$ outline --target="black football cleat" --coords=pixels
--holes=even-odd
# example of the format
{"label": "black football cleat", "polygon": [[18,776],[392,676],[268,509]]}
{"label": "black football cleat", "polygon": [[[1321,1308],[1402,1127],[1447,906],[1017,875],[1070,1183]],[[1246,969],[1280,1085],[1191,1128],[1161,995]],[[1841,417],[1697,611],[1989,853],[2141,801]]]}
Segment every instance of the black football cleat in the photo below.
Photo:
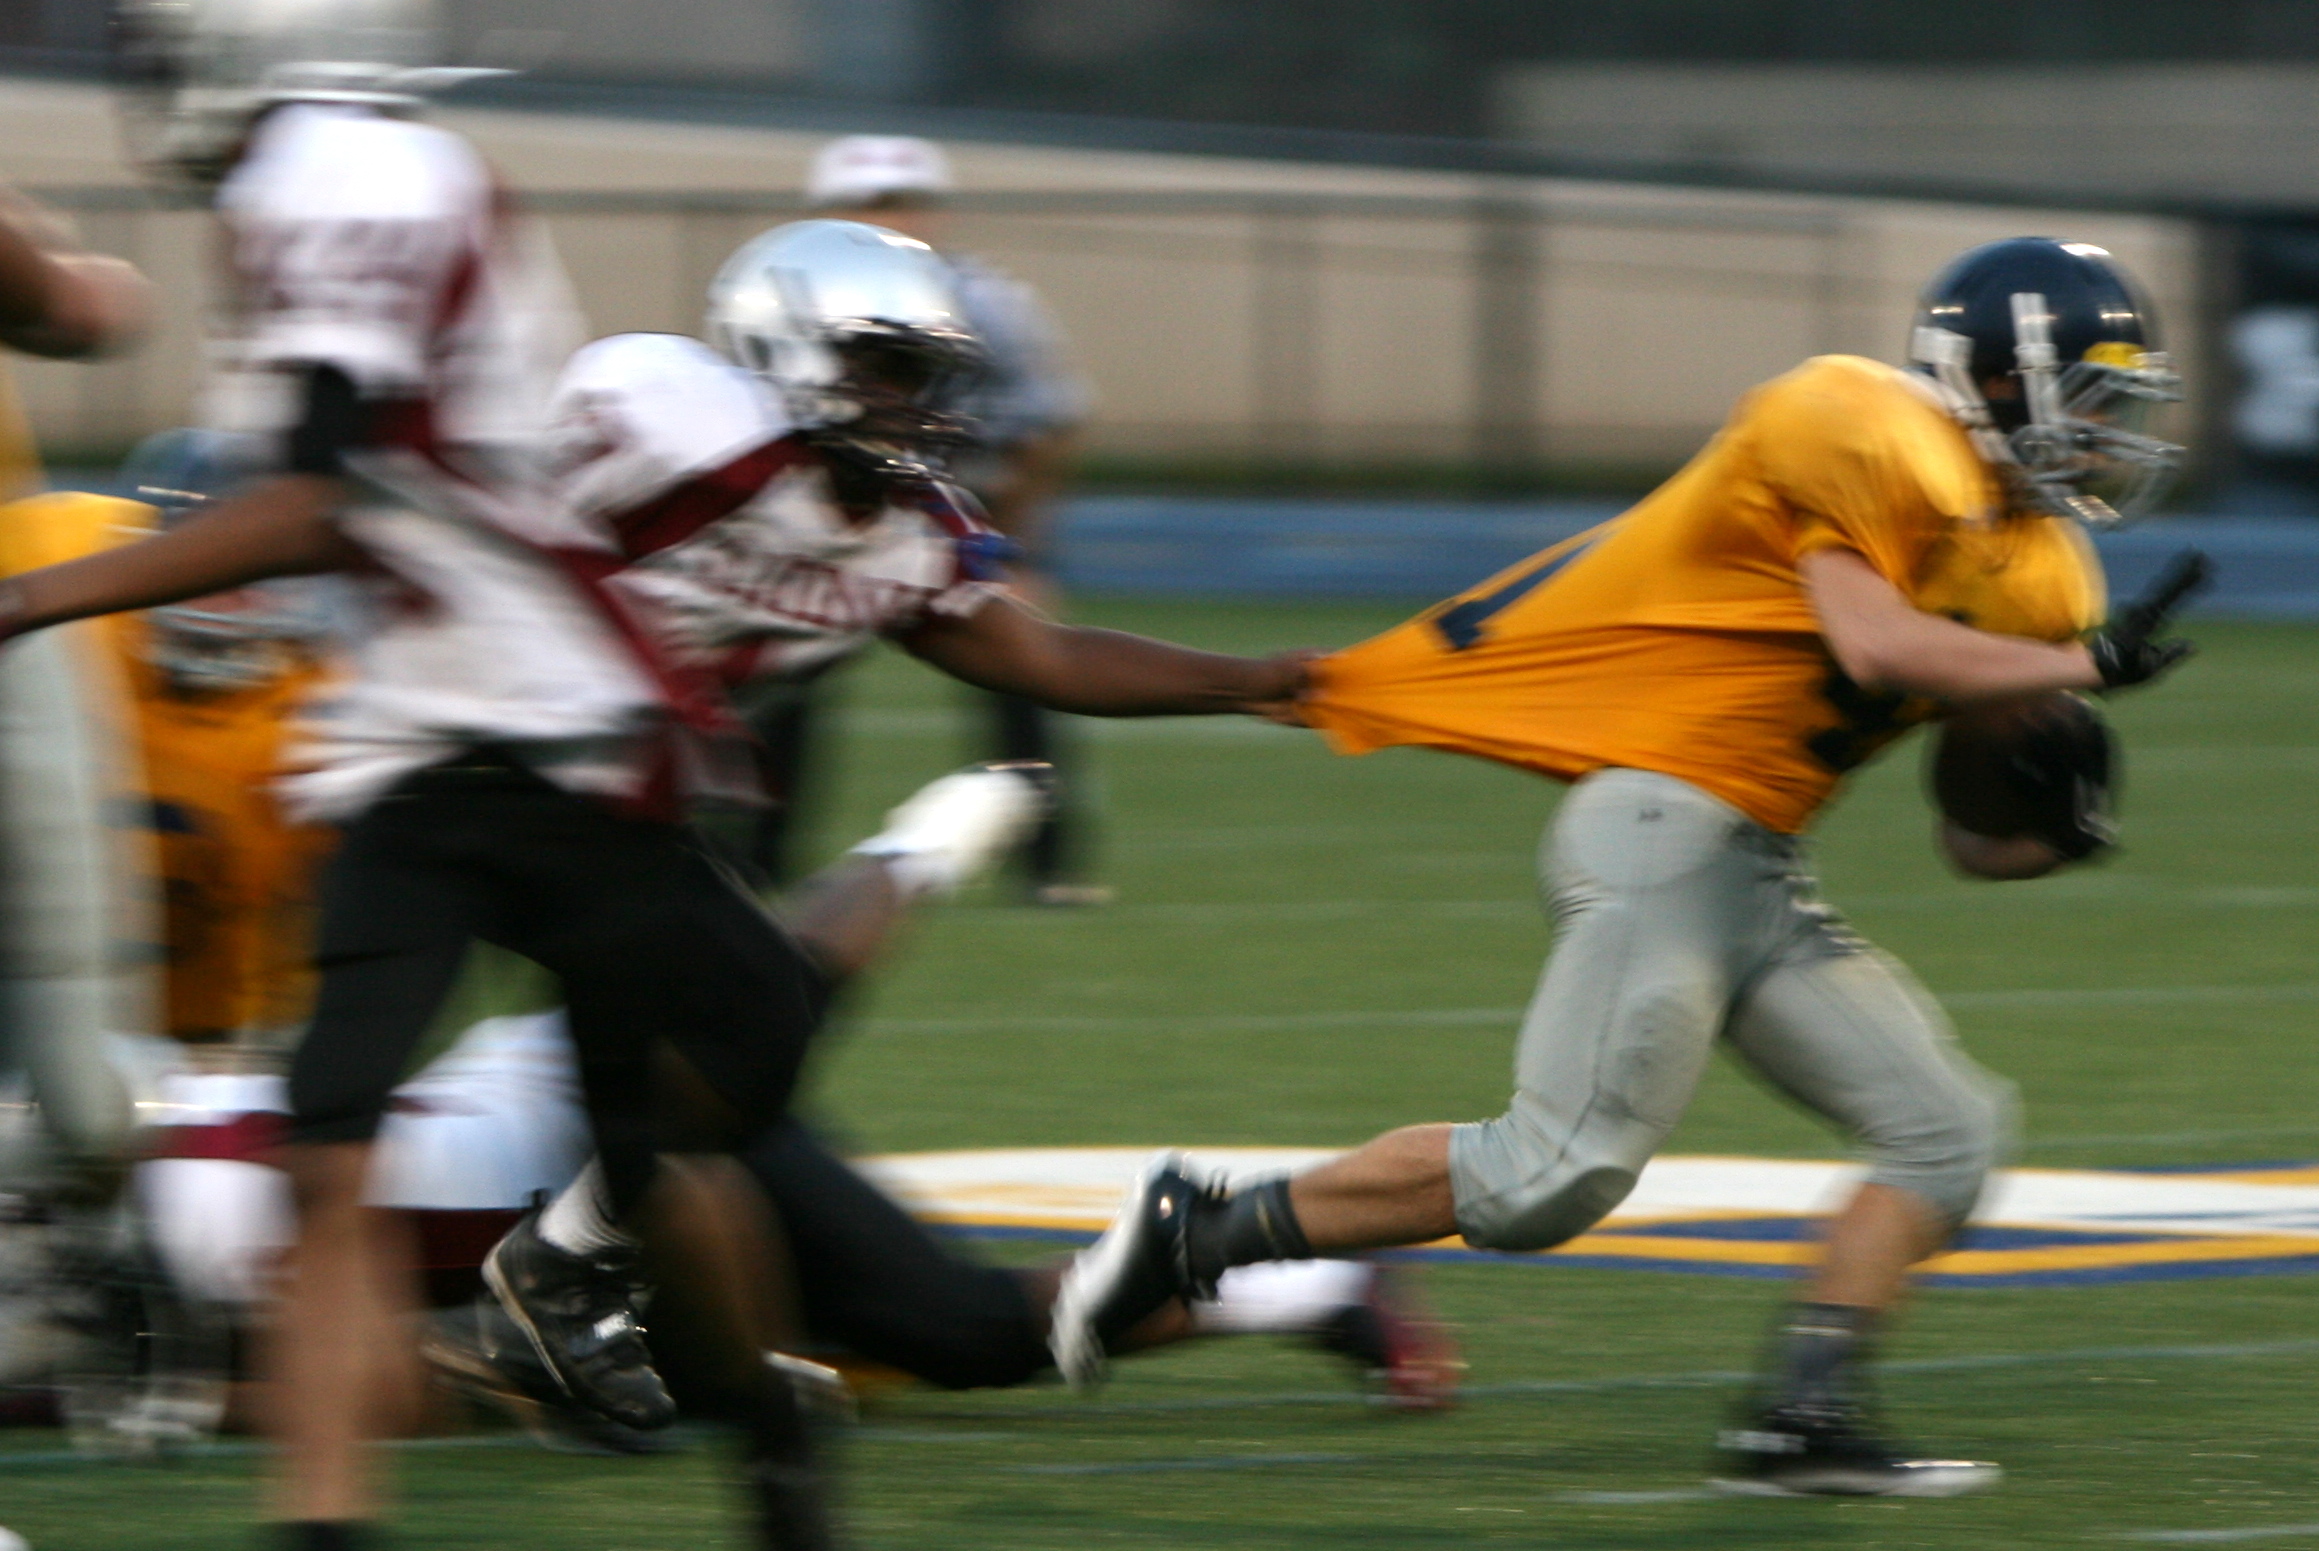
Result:
{"label": "black football cleat", "polygon": [[[538,1236],[536,1212],[523,1219],[492,1249],[482,1268],[487,1288],[513,1328],[564,1394],[581,1405],[625,1427],[648,1431],[667,1426],[676,1416],[676,1406],[654,1365],[634,1305],[634,1254],[582,1256],[559,1249]],[[487,1342],[501,1327],[484,1328]]]}
{"label": "black football cleat", "polygon": [[1431,1314],[1407,1277],[1384,1266],[1372,1266],[1363,1297],[1338,1309],[1316,1330],[1313,1340],[1321,1349],[1349,1362],[1376,1402],[1398,1411],[1443,1411],[1453,1406],[1465,1365],[1447,1328]]}
{"label": "black football cleat", "polygon": [[657,1454],[667,1449],[666,1432],[628,1428],[575,1403],[540,1360],[526,1338],[493,1297],[486,1293],[469,1305],[437,1314],[429,1320],[421,1345],[421,1356],[458,1393],[514,1420],[539,1446],[556,1452],[611,1457]]}
{"label": "black football cleat", "polygon": [[1110,1351],[1137,1325],[1175,1299],[1213,1297],[1213,1279],[1201,1287],[1190,1265],[1189,1230],[1195,1212],[1220,1210],[1225,1197],[1220,1189],[1194,1176],[1179,1153],[1166,1152],[1154,1159],[1130,1190],[1121,1212],[1100,1239],[1074,1258],[1064,1273],[1050,1315],[1050,1345],[1058,1370],[1074,1389],[1090,1388],[1102,1379]]}
{"label": "black football cleat", "polygon": [[1963,1495],[1993,1486],[2002,1478],[2001,1467],[1991,1463],[1915,1457],[1868,1431],[1865,1411],[1856,1405],[1836,1406],[1788,1406],[1759,1412],[1744,1424],[1719,1433],[1717,1488],[1733,1493],[1770,1496],[1878,1496],[1932,1498]]}

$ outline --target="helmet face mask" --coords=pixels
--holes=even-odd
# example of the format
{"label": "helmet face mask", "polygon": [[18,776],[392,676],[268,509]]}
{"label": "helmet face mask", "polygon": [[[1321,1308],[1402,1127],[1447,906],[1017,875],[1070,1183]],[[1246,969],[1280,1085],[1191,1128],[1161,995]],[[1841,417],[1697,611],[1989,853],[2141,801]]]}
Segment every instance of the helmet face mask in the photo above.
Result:
{"label": "helmet face mask", "polygon": [[972,441],[967,423],[937,407],[982,364],[980,348],[965,327],[941,263],[923,243],[859,222],[818,220],[792,223],[755,238],[730,258],[710,288],[707,332],[720,351],[773,386],[800,429],[826,451],[874,473],[924,475],[949,449]]}
{"label": "helmet face mask", "polygon": [[2146,429],[2159,405],[2180,400],[2180,380],[2166,355],[2148,347],[2151,323],[2147,306],[2102,249],[2042,239],[2015,239],[1974,250],[1958,260],[1928,289],[1910,353],[1977,447],[2031,509],[2105,527],[2146,514],[2163,499],[2179,472],[2185,450]]}

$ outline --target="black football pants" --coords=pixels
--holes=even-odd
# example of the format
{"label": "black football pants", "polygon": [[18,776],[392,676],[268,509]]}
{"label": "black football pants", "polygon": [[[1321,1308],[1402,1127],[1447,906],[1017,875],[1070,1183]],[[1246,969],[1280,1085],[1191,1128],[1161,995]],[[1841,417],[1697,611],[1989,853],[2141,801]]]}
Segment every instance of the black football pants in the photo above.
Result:
{"label": "black football pants", "polygon": [[347,827],[320,884],[317,1012],[291,1066],[292,1140],[313,1143],[369,1140],[460,971],[472,938],[494,943],[537,963],[561,979],[584,1093],[617,1208],[626,1210],[649,1180],[657,1126],[667,1123],[672,1070],[715,1097],[707,1106],[728,1125],[722,1144],[734,1150],[784,1115],[826,993],[819,975],[769,914],[677,826],[625,818],[503,760],[482,756],[416,774]]}
{"label": "black football pants", "polygon": [[618,1205],[625,1209],[648,1178],[660,1117],[651,1101],[656,1043],[676,1049],[738,1122],[734,1150],[767,1192],[792,1247],[804,1319],[814,1335],[947,1388],[1023,1383],[1048,1363],[1041,1321],[1017,1275],[959,1257],[786,1114],[800,1061],[828,1003],[829,985],[772,918],[679,828],[623,819],[509,764],[481,759],[416,775],[347,829],[323,880],[318,1011],[291,1069],[292,1139],[306,1143],[369,1140],[477,937],[529,958],[561,977],[587,1105]]}
{"label": "black football pants", "polygon": [[790,1243],[803,1321],[810,1335],[943,1388],[1007,1387],[1026,1382],[1049,1365],[1043,1314],[1034,1308],[1021,1276],[959,1256],[793,1119],[760,1135],[741,1156],[772,1202]]}

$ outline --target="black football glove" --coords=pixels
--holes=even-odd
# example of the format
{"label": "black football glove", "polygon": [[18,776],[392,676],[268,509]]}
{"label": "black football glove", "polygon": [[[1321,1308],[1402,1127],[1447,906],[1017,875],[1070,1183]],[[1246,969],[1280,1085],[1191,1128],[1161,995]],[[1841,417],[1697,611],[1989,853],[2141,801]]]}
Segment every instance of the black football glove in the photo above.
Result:
{"label": "black football glove", "polygon": [[2115,739],[2105,721],[2093,713],[2080,717],[2048,718],[2033,725],[2008,763],[2007,777],[2033,821],[2025,832],[2072,861],[2081,861],[2116,844],[2118,833],[2111,806],[2119,764]]}
{"label": "black football glove", "polygon": [[2175,556],[2141,596],[2117,612],[2086,641],[2105,691],[2143,684],[2174,668],[2196,651],[2192,642],[2162,636],[2183,601],[2210,585],[2214,566],[2202,551],[2188,550]]}

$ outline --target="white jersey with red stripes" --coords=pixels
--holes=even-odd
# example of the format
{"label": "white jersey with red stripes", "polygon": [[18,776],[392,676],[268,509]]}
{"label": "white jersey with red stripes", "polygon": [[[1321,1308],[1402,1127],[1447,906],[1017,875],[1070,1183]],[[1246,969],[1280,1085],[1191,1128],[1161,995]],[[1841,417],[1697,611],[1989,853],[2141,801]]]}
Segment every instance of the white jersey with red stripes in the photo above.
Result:
{"label": "white jersey with red stripes", "polygon": [[904,633],[931,615],[972,613],[996,585],[984,578],[996,536],[936,488],[917,490],[858,520],[839,507],[820,456],[797,435],[773,394],[760,381],[692,338],[668,334],[627,334],[595,341],[571,358],[555,393],[556,490],[565,512],[619,546],[629,562],[610,584],[639,603],[680,660],[734,678],[798,673],[855,650],[875,636]]}
{"label": "white jersey with red stripes", "polygon": [[544,464],[553,374],[581,335],[560,270],[538,229],[514,215],[476,151],[452,132],[359,107],[295,104],[268,115],[219,197],[236,292],[209,399],[213,424],[284,437],[300,418],[308,369],[334,367],[354,382],[367,408],[367,441],[346,463],[390,498],[347,513],[342,526],[375,560],[351,675],[320,714],[289,795],[306,814],[338,818],[357,811],[402,776],[482,742],[513,747],[566,787],[619,798],[642,790],[652,770],[651,729],[708,713],[678,706],[634,620],[601,581],[619,562],[593,530],[572,523],[548,495]]}

